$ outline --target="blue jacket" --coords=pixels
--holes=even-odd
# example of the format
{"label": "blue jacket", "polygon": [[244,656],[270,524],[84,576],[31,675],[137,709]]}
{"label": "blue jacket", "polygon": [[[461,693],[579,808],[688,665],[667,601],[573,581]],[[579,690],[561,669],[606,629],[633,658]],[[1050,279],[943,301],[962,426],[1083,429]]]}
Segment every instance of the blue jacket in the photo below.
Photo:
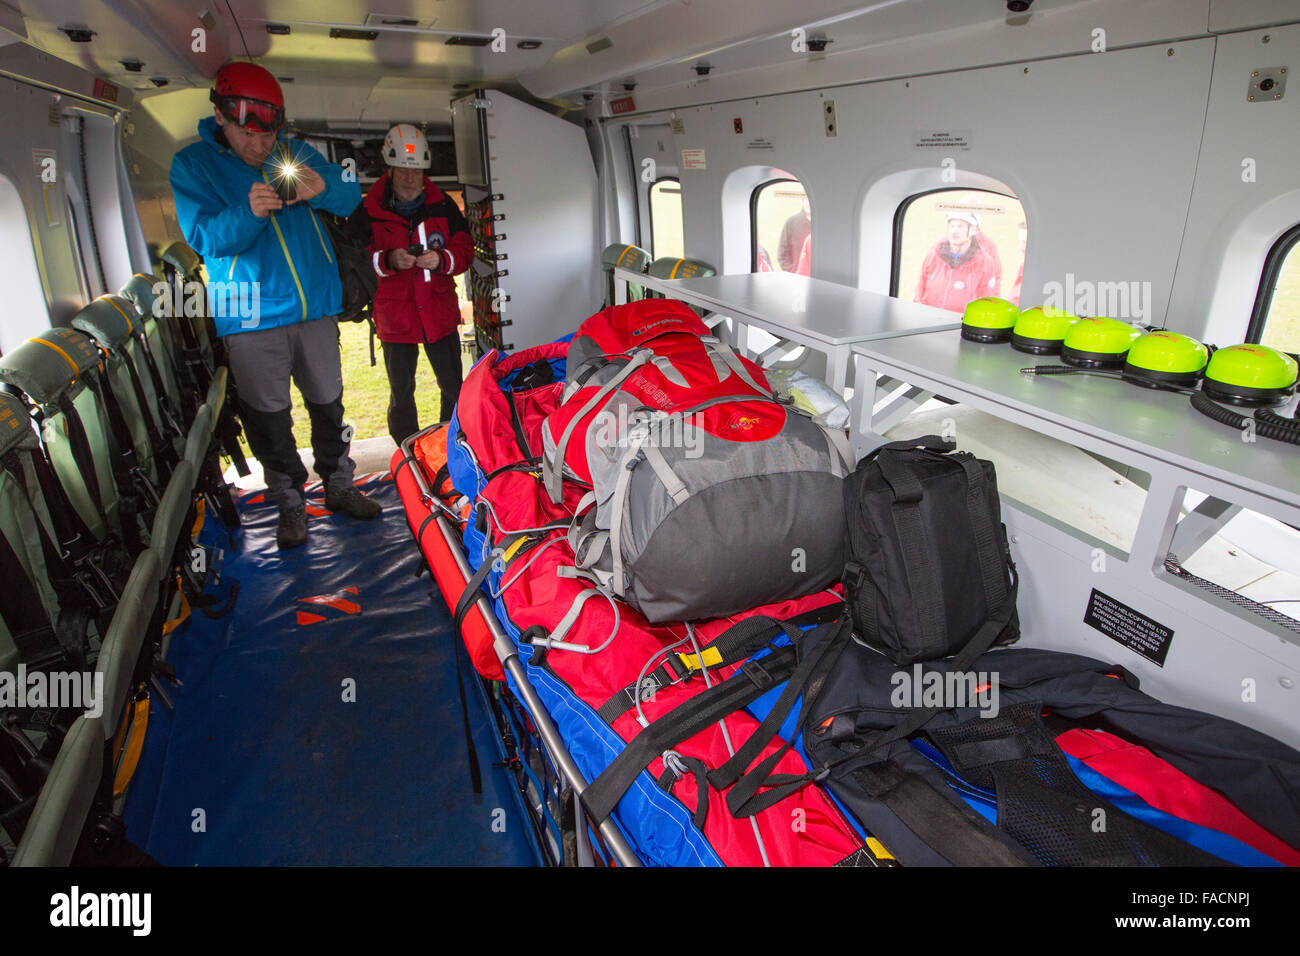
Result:
{"label": "blue jacket", "polygon": [[[264,218],[253,215],[247,200],[252,183],[273,176],[274,168],[269,160],[259,171],[243,162],[232,150],[218,143],[216,119],[210,115],[198,123],[200,140],[176,153],[169,172],[179,224],[187,242],[204,258],[209,280],[209,296],[218,336],[274,327],[336,315],[341,311],[342,293],[338,268],[328,232],[314,213],[317,208],[347,217],[361,201],[361,190],[353,175],[348,182],[341,166],[329,163],[309,144],[279,136],[279,143],[289,142],[297,161],[311,166],[324,179],[326,190],[312,199],[286,206]],[[270,153],[273,161],[280,147]]]}

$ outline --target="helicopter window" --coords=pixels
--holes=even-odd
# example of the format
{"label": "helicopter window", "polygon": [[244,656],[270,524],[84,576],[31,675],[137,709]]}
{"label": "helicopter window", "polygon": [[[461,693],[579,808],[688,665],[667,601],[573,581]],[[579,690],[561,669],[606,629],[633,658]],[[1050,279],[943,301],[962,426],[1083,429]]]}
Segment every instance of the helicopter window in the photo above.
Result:
{"label": "helicopter window", "polygon": [[[895,217],[894,261],[891,276],[890,295],[953,311],[962,311],[970,300],[984,296],[999,296],[1019,305],[1028,232],[1023,207],[1015,198],[991,191],[962,188],[936,190],[911,196],[900,205]],[[1032,294],[1024,305],[1039,304]]]}
{"label": "helicopter window", "polygon": [[0,325],[0,353],[11,351],[29,337],[36,335],[50,326],[48,308],[22,198],[11,180],[0,174],[0,246],[5,252],[6,314]]}
{"label": "helicopter window", "polygon": [[675,178],[665,177],[657,180],[652,184],[649,193],[650,233],[651,241],[649,251],[653,257],[684,257],[684,232],[680,181]]}
{"label": "helicopter window", "polygon": [[807,275],[811,273],[812,237],[811,208],[806,190],[797,179],[783,178],[763,182],[751,194],[750,208],[751,234],[751,272],[781,271]]}
{"label": "helicopter window", "polygon": [[1264,267],[1253,313],[1245,341],[1264,344],[1292,353],[1300,352],[1300,255],[1295,252],[1300,243],[1300,224],[1283,234],[1270,251]]}

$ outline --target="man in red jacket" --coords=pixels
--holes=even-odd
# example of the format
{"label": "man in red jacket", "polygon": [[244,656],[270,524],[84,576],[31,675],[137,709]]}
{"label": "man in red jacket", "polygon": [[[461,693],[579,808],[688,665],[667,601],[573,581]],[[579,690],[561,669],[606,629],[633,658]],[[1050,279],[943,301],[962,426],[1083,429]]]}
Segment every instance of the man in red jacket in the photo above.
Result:
{"label": "man in red jacket", "polygon": [[379,277],[373,308],[377,337],[381,340],[390,388],[388,426],[395,443],[420,430],[414,397],[419,348],[422,344],[436,377],[441,395],[441,421],[450,418],[463,380],[458,333],[460,314],[453,277],[466,271],[474,255],[466,219],[455,204],[422,172],[432,164],[427,139],[414,125],[405,123],[394,126],[385,137],[383,155],[389,170],[371,187],[362,205],[363,221],[368,219],[373,267]]}
{"label": "man in red jacket", "polygon": [[990,250],[980,245],[979,220],[974,212],[951,210],[946,213],[948,234],[932,248],[923,262],[914,301],[952,311],[961,311],[972,299],[1000,294],[1001,264]]}

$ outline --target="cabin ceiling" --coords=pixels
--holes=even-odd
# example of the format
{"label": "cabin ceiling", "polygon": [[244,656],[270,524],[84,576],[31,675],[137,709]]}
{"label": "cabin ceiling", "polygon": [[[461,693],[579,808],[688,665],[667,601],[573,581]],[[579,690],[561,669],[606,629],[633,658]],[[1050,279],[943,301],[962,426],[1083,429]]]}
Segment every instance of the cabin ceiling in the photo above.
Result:
{"label": "cabin ceiling", "polygon": [[[1034,0],[1029,15],[1010,15],[1005,0],[751,0],[276,0],[45,0],[0,0],[21,12],[30,45],[134,91],[166,125],[174,108],[191,117],[218,66],[232,57],[251,57],[283,78],[290,116],[340,126],[381,126],[399,119],[415,119],[446,128],[448,102],[461,88],[497,88],[562,109],[581,107],[583,93],[622,95],[626,83],[644,91],[698,85],[696,66],[708,63],[711,78],[750,75],[769,67],[789,68],[793,28],[830,41],[826,51],[801,54],[813,58],[866,57],[896,41],[925,37],[988,35],[989,27],[1016,28],[1091,7],[1113,19],[1116,9],[1138,11],[1111,0]],[[1203,33],[1225,0],[1146,0],[1186,11],[1187,35]],[[505,49],[447,44],[452,35],[491,39],[497,28],[505,30]],[[375,31],[374,39],[333,38],[329,32],[336,29]],[[72,42],[63,28],[80,27],[95,32],[90,43]],[[205,45],[197,50],[191,32],[205,23]],[[1282,0],[1235,0],[1262,9]],[[268,33],[268,24],[288,27],[287,36]],[[123,64],[133,59],[143,64],[137,73]],[[988,49],[987,62],[999,61],[998,49]],[[537,48],[520,48],[519,41],[541,41]]]}

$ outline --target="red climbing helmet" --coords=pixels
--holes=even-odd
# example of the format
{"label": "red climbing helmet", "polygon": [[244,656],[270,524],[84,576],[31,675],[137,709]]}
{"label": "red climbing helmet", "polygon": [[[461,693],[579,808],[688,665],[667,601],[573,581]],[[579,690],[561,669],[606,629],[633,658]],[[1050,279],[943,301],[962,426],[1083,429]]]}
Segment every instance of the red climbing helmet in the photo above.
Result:
{"label": "red climbing helmet", "polygon": [[222,67],[216,75],[210,98],[227,120],[240,127],[260,132],[275,132],[283,126],[285,117],[283,93],[275,77],[263,67],[249,62],[231,62]]}

